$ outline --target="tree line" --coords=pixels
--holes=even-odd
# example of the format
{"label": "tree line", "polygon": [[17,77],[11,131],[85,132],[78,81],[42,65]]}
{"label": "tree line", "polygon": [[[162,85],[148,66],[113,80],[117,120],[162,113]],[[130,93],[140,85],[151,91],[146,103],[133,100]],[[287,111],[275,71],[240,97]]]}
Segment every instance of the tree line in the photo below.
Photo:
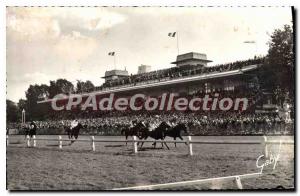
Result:
{"label": "tree line", "polygon": [[7,116],[7,122],[21,122],[21,113],[23,109],[26,111],[26,120],[44,120],[47,114],[47,109],[46,104],[37,104],[37,102],[45,99],[46,98],[52,98],[58,94],[64,94],[68,95],[72,93],[76,93],[85,92],[90,89],[94,89],[94,85],[90,80],[84,81],[77,80],[76,87],[69,81],[65,79],[58,79],[55,81],[50,81],[49,85],[44,84],[40,84],[30,85],[25,93],[27,99],[20,99],[17,104],[10,100],[6,100]]}

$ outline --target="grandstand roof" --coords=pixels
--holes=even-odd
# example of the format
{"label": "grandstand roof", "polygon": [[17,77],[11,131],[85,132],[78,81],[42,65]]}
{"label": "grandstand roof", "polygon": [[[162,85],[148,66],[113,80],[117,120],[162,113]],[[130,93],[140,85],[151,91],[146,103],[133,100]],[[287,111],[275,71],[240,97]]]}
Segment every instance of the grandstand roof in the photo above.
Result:
{"label": "grandstand roof", "polygon": [[[82,96],[97,95],[120,92],[131,90],[142,89],[152,87],[163,86],[173,84],[184,83],[194,81],[212,79],[217,78],[228,77],[236,75],[243,75],[245,72],[257,69],[259,65],[255,64],[254,65],[250,65],[243,67],[244,68],[229,71],[214,73],[209,73],[201,75],[197,75],[188,77],[181,77],[177,79],[168,80],[157,82],[145,84],[140,84],[138,85],[113,87],[109,89],[101,90],[88,93],[78,94]],[[38,101],[38,103],[43,103],[50,102],[52,99],[42,101]],[[62,100],[67,98],[56,98],[56,100]]]}
{"label": "grandstand roof", "polygon": [[106,71],[105,74],[106,75],[101,78],[105,78],[113,76],[128,76],[128,71],[126,70],[109,70],[111,71]]}

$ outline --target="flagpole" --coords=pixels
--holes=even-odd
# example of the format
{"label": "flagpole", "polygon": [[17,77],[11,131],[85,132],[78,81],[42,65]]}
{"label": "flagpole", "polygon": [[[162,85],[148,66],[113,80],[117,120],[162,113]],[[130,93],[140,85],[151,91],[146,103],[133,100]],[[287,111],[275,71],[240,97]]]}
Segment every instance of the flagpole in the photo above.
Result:
{"label": "flagpole", "polygon": [[114,55],[114,68],[116,71],[116,52]]}
{"label": "flagpole", "polygon": [[179,37],[179,33],[177,32],[176,31],[177,35],[176,38],[177,36],[177,50],[179,56],[179,42],[178,41]]}

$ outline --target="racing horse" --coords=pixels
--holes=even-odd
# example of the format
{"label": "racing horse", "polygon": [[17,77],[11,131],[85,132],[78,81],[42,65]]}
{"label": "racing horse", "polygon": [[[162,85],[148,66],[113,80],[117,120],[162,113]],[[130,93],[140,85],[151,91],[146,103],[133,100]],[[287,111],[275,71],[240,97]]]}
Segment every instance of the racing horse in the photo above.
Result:
{"label": "racing horse", "polygon": [[[66,131],[70,140],[71,138],[71,143],[69,145],[73,144],[78,138],[80,129],[82,128],[86,128],[86,125],[82,125],[81,123],[77,123],[79,124],[71,129],[70,127],[65,127],[65,133]],[[75,137],[75,141],[74,139]]]}
{"label": "racing horse", "polygon": [[36,125],[34,122],[31,122],[29,126],[26,126],[22,128],[25,130],[25,139],[26,139],[28,135],[31,139],[33,136],[34,135],[36,135],[37,126]]}
{"label": "racing horse", "polygon": [[137,136],[138,134],[138,128],[137,130],[136,126],[134,127],[127,127],[122,129],[121,132],[122,135],[125,134],[126,142],[126,146],[127,144],[127,140],[129,136]]}
{"label": "racing horse", "polygon": [[[159,126],[152,131],[149,130],[149,124],[148,126],[144,125],[143,129],[140,129],[139,134],[139,138],[142,139],[146,140],[149,136],[150,137],[156,140],[164,140],[165,136],[165,134],[166,130],[170,128],[170,127],[166,122],[162,122]],[[162,142],[162,148],[164,144],[167,148],[169,151],[169,148],[166,142]],[[156,142],[155,142],[152,144],[155,149],[156,147]],[[142,142],[141,147],[141,149],[144,143],[145,142]]]}
{"label": "racing horse", "polygon": [[[146,125],[142,122],[138,122],[140,123],[136,123],[133,127],[128,127],[121,130],[121,134],[125,133],[126,140],[127,140],[128,136],[137,136],[140,140],[141,138],[141,133],[146,131]],[[126,145],[127,145],[127,141],[126,141]]]}
{"label": "racing horse", "polygon": [[[171,137],[174,138],[175,142],[177,137],[181,139],[182,141],[183,139],[181,134],[183,130],[186,133],[188,133],[187,129],[188,131],[188,129],[186,125],[182,123],[180,123],[175,126],[175,127],[167,129],[165,132],[165,136]],[[176,148],[176,142],[174,143],[175,145]],[[188,144],[186,143],[185,143],[186,145]]]}

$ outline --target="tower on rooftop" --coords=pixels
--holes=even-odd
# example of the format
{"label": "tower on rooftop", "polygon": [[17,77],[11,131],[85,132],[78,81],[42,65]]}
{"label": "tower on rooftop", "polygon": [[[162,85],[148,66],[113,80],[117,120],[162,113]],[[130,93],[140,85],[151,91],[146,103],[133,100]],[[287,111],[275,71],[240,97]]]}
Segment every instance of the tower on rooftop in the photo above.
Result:
{"label": "tower on rooftop", "polygon": [[205,54],[193,52],[189,52],[191,53],[182,54],[177,56],[177,58],[175,62],[172,62],[172,64],[176,64],[179,67],[187,65],[198,66],[207,66],[207,62],[208,63],[213,61],[207,59],[207,55]]}

